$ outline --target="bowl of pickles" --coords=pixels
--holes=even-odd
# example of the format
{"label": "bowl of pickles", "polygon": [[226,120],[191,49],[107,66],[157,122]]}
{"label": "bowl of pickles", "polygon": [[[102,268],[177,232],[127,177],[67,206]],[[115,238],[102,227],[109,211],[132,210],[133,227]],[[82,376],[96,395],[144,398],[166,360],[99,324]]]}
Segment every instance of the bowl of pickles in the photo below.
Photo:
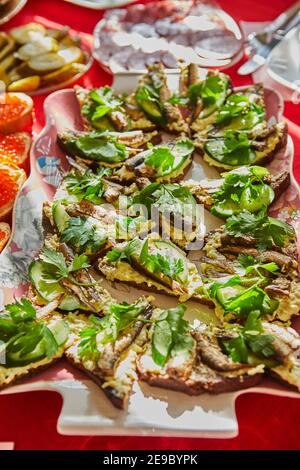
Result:
{"label": "bowl of pickles", "polygon": [[16,92],[25,92],[32,95],[37,94],[47,93],[71,84],[80,78],[90,67],[93,59],[91,54],[87,35],[77,34],[67,26],[47,27],[37,21],[13,28],[7,32],[0,32],[0,80],[5,84],[7,91]]}

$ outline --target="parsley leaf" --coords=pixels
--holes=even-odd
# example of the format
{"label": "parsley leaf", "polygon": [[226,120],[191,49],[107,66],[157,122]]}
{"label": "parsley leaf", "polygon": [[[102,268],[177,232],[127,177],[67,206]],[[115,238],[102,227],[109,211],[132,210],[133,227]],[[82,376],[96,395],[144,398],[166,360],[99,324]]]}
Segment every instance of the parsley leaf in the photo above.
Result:
{"label": "parsley leaf", "polygon": [[181,282],[180,274],[183,273],[184,269],[183,260],[180,258],[177,259],[173,258],[169,258],[159,253],[155,254],[149,254],[149,250],[148,239],[146,239],[143,245],[142,249],[140,253],[140,261],[142,265],[146,267],[146,269],[153,273],[162,273],[166,276],[179,282]]}
{"label": "parsley leaf", "polygon": [[156,169],[156,176],[165,176],[171,173],[183,165],[184,162],[190,157],[194,150],[194,146],[192,142],[188,139],[183,139],[178,141],[172,146],[163,146],[153,147],[146,157],[144,163],[148,166],[152,167]]}
{"label": "parsley leaf", "polygon": [[77,172],[73,173],[69,173],[65,178],[66,186],[67,191],[71,194],[76,196],[79,201],[84,199],[92,202],[96,204],[99,204],[103,202],[103,196],[105,189],[103,177],[110,175],[112,170],[107,168],[99,168],[95,174],[89,169],[82,175]]}
{"label": "parsley leaf", "polygon": [[151,217],[151,208],[154,207],[161,213],[172,214],[180,216],[189,219],[196,215],[196,200],[188,188],[182,187],[178,184],[166,184],[152,183],[134,195],[132,199],[132,205],[138,204],[142,204],[147,207],[148,217]]}
{"label": "parsley leaf", "polygon": [[65,148],[71,155],[101,163],[101,162],[108,163],[118,163],[124,161],[128,156],[128,151],[125,145],[119,142],[115,133],[104,131],[92,131],[90,132],[66,133],[61,136],[61,139]]}
{"label": "parsley leaf", "polygon": [[225,226],[226,231],[229,235],[237,237],[245,235],[249,235],[256,240],[260,249],[271,248],[274,246],[283,247],[286,241],[295,237],[294,229],[286,223],[280,220],[268,216],[265,210],[260,211],[258,214],[253,214],[248,211],[244,210],[239,213],[227,219]]}
{"label": "parsley leaf", "polygon": [[45,247],[40,255],[40,259],[43,261],[42,268],[42,280],[49,284],[58,282],[64,279],[68,279],[72,282],[78,285],[91,285],[89,284],[82,284],[77,282],[72,275],[73,272],[82,269],[90,267],[87,256],[83,255],[75,255],[70,265],[67,267],[66,261],[62,253],[50,248]]}
{"label": "parsley leaf", "polygon": [[118,339],[120,333],[130,326],[134,322],[139,320],[142,313],[145,312],[149,304],[145,299],[138,299],[135,303],[131,304],[124,302],[120,304],[115,304],[111,305],[108,312],[104,317],[100,318],[93,315],[89,316],[89,325],[80,332],[80,336],[83,340],[78,345],[80,357],[91,360],[95,362],[99,360],[101,348],[101,345],[114,342]]}
{"label": "parsley leaf", "polygon": [[242,117],[243,119],[243,123],[242,127],[247,128],[252,128],[257,124],[263,121],[265,113],[262,107],[251,101],[247,95],[237,94],[231,94],[227,99],[225,104],[221,106],[219,110],[217,120],[217,124],[226,124],[235,118]]}
{"label": "parsley leaf", "polygon": [[[277,309],[279,301],[270,298],[266,292],[257,285],[257,283],[247,288],[243,288],[243,278],[236,275],[230,278],[227,282],[223,283],[215,282],[209,287],[210,296],[220,303],[224,309],[224,314],[226,315],[232,313],[243,318],[247,318],[248,314],[253,310],[257,310],[263,314],[270,314]],[[235,289],[231,289],[236,286],[238,287]]]}
{"label": "parsley leaf", "polygon": [[189,98],[184,96],[181,96],[177,94],[173,94],[169,99],[168,102],[174,105],[185,106],[189,103]]}
{"label": "parsley leaf", "polygon": [[89,93],[89,98],[91,99],[91,103],[87,103],[82,110],[84,115],[89,118],[92,122],[95,122],[113,111],[118,109],[122,104],[122,100],[114,95],[112,88],[108,86],[104,86],[93,90]]}
{"label": "parsley leaf", "polygon": [[80,217],[72,217],[66,222],[66,227],[63,231],[61,235],[61,240],[66,243],[71,245],[76,251],[89,255],[94,253],[98,251],[105,243],[107,239],[107,235],[105,229],[101,227],[90,218]]}
{"label": "parsley leaf", "polygon": [[223,217],[229,217],[236,213],[238,213],[245,209],[251,212],[258,212],[269,205],[274,200],[274,192],[270,185],[264,183],[263,178],[269,174],[268,170],[262,167],[256,166],[250,167],[242,167],[231,171],[222,175],[224,179],[220,189],[213,194],[213,198],[214,204],[211,210],[213,214]]}
{"label": "parsley leaf", "polygon": [[5,309],[9,312],[12,319],[15,323],[23,322],[29,320],[34,320],[36,317],[36,311],[29,300],[24,298],[23,298],[13,304],[10,304],[6,305]]}
{"label": "parsley leaf", "polygon": [[222,345],[226,352],[231,357],[234,362],[251,363],[251,358],[252,352],[262,360],[274,356],[275,350],[273,343],[275,338],[269,334],[265,334],[260,319],[260,312],[256,310],[252,310],[249,314],[244,326],[245,327],[239,328],[239,335],[231,340],[223,341]]}
{"label": "parsley leaf", "polygon": [[141,246],[141,240],[137,239],[132,239],[134,240],[129,241],[122,249],[114,248],[108,252],[107,251],[106,257],[107,257],[109,261],[114,263],[123,260],[121,259],[127,260],[130,262],[132,259],[133,254],[138,252]]}
{"label": "parsley leaf", "polygon": [[183,319],[186,308],[184,305],[179,305],[178,307],[164,311],[160,315],[156,320],[153,330],[152,341],[152,356],[155,363],[163,367],[171,356],[175,356],[178,354],[189,354],[194,345],[194,339],[189,335],[190,329],[189,322]]}
{"label": "parsley leaf", "polygon": [[[51,358],[56,354],[59,346],[63,344],[61,333],[66,331],[66,325],[61,319],[56,323],[56,327],[52,331],[43,320],[37,320],[36,311],[29,300],[23,298],[13,304],[6,305],[4,314],[0,315],[0,339],[4,344],[2,352],[5,352],[5,367],[13,367],[24,366],[28,364],[36,362],[46,357]],[[66,334],[62,336],[66,339]]]}

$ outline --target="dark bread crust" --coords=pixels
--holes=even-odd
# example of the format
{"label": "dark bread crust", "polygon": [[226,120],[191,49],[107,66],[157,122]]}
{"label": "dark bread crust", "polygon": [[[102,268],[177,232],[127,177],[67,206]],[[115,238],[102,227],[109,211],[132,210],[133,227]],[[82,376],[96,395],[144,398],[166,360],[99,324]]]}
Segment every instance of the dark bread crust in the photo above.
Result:
{"label": "dark bread crust", "polygon": [[286,148],[287,144],[288,134],[288,130],[287,125],[285,122],[283,132],[281,138],[277,143],[274,149],[269,153],[262,158],[255,162],[254,164],[262,165],[266,165],[271,162],[279,151],[281,151]]}
{"label": "dark bread crust", "polygon": [[197,365],[195,369],[195,376],[187,380],[171,377],[167,374],[166,375],[156,374],[147,371],[141,366],[140,359],[137,362],[137,371],[140,380],[149,384],[149,385],[181,392],[192,396],[196,396],[205,393],[214,394],[227,393],[252,387],[260,383],[263,378],[263,374],[259,373],[251,375],[246,373],[239,376],[231,377],[225,374],[220,374],[213,370],[205,366],[204,367],[210,372],[210,376],[202,375],[200,371],[197,375]]}
{"label": "dark bread crust", "polygon": [[103,388],[103,385],[105,381],[101,376],[94,374],[86,369],[81,363],[74,360],[74,358],[66,353],[65,356],[69,363],[76,368],[81,371],[85,374],[98,385],[115,407],[121,410],[125,410],[129,397],[130,393],[124,397],[120,397],[116,395],[114,389],[110,387]]}
{"label": "dark bread crust", "polygon": [[[137,284],[131,281],[127,281],[116,280],[112,281],[109,281],[114,283],[125,284],[131,287],[143,290],[147,292],[158,294],[166,295],[170,297],[179,297],[179,295],[172,294],[163,290],[160,290],[155,287],[156,286],[150,287],[145,283]],[[212,308],[214,307],[214,302],[209,299],[194,295],[189,299],[208,306]]]}
{"label": "dark bread crust", "polygon": [[8,388],[14,385],[16,385],[20,382],[24,380],[25,378],[28,379],[45,370],[60,360],[61,360],[61,357],[58,357],[49,362],[49,363],[41,365],[38,367],[30,369],[22,374],[18,375],[15,379],[10,382],[6,384],[0,383],[0,390],[3,390]]}

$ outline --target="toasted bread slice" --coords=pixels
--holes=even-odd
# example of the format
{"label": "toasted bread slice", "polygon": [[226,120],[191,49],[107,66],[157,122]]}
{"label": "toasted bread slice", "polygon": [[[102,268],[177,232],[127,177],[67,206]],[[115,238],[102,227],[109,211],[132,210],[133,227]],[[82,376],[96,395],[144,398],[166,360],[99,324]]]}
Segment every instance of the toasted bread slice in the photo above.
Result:
{"label": "toasted bread slice", "polygon": [[113,404],[120,409],[124,409],[128,402],[136,375],[136,358],[144,344],[146,338],[145,333],[146,326],[143,320],[149,319],[152,312],[152,307],[146,298],[139,301],[144,307],[143,311],[138,316],[136,321],[120,333],[117,340],[104,344],[97,340],[98,358],[90,357],[81,353],[80,345],[84,337],[81,337],[81,332],[92,325],[88,317],[84,315],[69,314],[67,320],[70,325],[72,336],[69,347],[66,350],[65,354],[68,361],[88,375],[104,392]]}
{"label": "toasted bread slice", "polygon": [[[171,357],[163,367],[156,365],[151,356],[152,345],[148,344],[143,354],[138,358],[137,367],[140,380],[147,382],[150,385],[180,391],[189,395],[198,395],[206,392],[213,394],[229,392],[247,388],[256,385],[262,380],[264,369],[263,365],[255,366],[250,366],[246,364],[235,363],[222,352],[214,337],[206,335],[202,328],[192,332],[195,341],[194,348],[190,351],[188,355],[180,355]],[[151,329],[148,334],[151,336]]]}
{"label": "toasted bread slice", "polygon": [[[5,366],[5,353],[0,356],[1,361],[0,364],[0,390],[8,387],[17,383],[21,380],[29,378],[52,365],[62,357],[65,348],[66,342],[65,343],[66,338],[64,338],[63,342],[61,342],[56,351],[51,357],[45,357],[41,359],[34,362],[34,361],[25,365],[11,366]],[[45,317],[47,325],[51,330],[51,325],[55,328],[57,321],[61,321],[62,317],[55,312],[48,313],[48,318]]]}

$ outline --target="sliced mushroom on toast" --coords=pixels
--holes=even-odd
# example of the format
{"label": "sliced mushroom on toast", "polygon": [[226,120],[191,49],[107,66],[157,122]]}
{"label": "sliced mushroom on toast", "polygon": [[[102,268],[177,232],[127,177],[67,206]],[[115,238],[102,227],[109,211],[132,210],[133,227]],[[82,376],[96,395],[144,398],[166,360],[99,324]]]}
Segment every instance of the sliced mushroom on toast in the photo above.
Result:
{"label": "sliced mushroom on toast", "polygon": [[136,355],[141,351],[146,339],[145,331],[147,327],[146,320],[150,319],[152,312],[152,306],[146,298],[141,298],[132,305],[124,304],[113,304],[105,316],[100,320],[92,316],[69,314],[67,318],[71,332],[70,341],[65,353],[66,357],[73,365],[81,370],[97,383],[111,401],[117,408],[124,409],[128,402],[136,375]]}
{"label": "sliced mushroom on toast", "polygon": [[203,288],[203,283],[195,264],[191,262],[180,248],[169,241],[150,236],[143,240],[136,238],[128,242],[116,245],[113,250],[109,251],[104,257],[99,259],[97,269],[105,276],[107,280],[123,282],[140,288],[177,297],[182,301],[184,301],[190,298],[205,304],[212,305],[211,301],[207,296]]}

